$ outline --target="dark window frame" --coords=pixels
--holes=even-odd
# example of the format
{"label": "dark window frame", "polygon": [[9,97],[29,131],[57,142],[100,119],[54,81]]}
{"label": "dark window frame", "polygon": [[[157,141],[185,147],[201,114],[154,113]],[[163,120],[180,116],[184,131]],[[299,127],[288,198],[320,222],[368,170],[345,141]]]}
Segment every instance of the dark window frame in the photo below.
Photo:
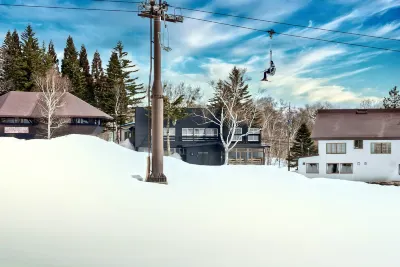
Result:
{"label": "dark window frame", "polygon": [[[354,140],[354,149],[363,149],[363,140]],[[357,143],[358,141],[358,145]]]}
{"label": "dark window frame", "polygon": [[[340,164],[338,163],[327,163],[326,165],[327,169],[326,167],[326,173],[329,174],[340,174]],[[339,172],[329,172],[329,165],[337,165],[337,171]]]}
{"label": "dark window frame", "polygon": [[[326,154],[346,154],[347,152],[347,147],[346,143],[326,143]],[[344,152],[342,152],[338,153],[337,150],[338,145],[344,145]],[[331,152],[328,152],[328,146],[331,145],[333,146],[331,147],[335,146],[336,150],[337,151],[333,153],[332,150],[334,149],[331,149]]]}
{"label": "dark window frame", "polygon": [[[306,173],[315,174],[319,174],[319,163],[306,163]],[[309,171],[309,170],[308,166],[312,164],[315,164],[317,166],[317,170],[318,171],[314,172]]]}
{"label": "dark window frame", "polygon": [[[71,118],[71,120],[70,124],[73,125],[85,125],[96,126],[100,126],[102,121],[100,118],[88,118],[80,117],[78,118],[74,117],[76,118]],[[82,121],[86,120],[89,123],[85,123]]]}
{"label": "dark window frame", "polygon": [[[387,155],[392,154],[391,147],[391,142],[371,142],[371,145],[370,150],[371,154],[375,154],[376,155],[380,154]],[[389,145],[387,146],[385,154],[383,151],[383,145]]]}
{"label": "dark window frame", "polygon": [[[353,174],[354,170],[353,167],[353,163],[340,163],[340,171],[339,169],[340,173],[341,174]],[[344,172],[342,171],[342,167],[344,164],[348,164],[351,165],[351,172]]]}

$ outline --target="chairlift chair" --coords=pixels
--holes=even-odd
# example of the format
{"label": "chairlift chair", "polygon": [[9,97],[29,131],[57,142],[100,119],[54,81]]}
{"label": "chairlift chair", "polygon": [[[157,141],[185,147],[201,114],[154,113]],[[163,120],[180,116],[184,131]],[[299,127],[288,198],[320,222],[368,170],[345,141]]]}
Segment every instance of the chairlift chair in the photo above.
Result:
{"label": "chairlift chair", "polygon": [[270,42],[270,61],[269,68],[263,71],[264,75],[263,79],[260,81],[264,81],[269,82],[267,78],[268,75],[273,76],[274,76],[275,72],[276,72],[276,68],[274,63],[272,59],[272,37],[274,33],[275,35],[275,31],[271,29],[268,32],[270,36],[271,41]]}

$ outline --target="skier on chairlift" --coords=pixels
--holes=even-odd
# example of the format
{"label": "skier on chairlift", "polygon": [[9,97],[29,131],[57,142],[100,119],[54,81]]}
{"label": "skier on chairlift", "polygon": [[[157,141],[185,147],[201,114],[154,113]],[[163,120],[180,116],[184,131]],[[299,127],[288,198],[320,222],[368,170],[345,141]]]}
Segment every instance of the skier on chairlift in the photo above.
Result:
{"label": "skier on chairlift", "polygon": [[260,81],[268,81],[267,76],[268,75],[269,75],[273,76],[275,73],[276,69],[273,61],[271,59],[270,63],[270,67],[266,70],[264,72],[264,78]]}

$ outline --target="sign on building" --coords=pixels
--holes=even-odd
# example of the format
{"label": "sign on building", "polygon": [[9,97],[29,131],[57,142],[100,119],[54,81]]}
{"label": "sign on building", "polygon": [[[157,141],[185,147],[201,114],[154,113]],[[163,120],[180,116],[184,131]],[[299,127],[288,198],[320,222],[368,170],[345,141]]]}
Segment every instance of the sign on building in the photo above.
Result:
{"label": "sign on building", "polygon": [[5,127],[4,129],[4,133],[7,134],[25,134],[29,133],[29,127]]}

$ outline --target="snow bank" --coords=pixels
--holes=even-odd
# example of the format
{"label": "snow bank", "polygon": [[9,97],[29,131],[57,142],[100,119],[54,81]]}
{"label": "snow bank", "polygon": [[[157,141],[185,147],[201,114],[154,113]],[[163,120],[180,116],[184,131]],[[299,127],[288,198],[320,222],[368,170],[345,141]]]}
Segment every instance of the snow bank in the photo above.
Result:
{"label": "snow bank", "polygon": [[127,139],[121,142],[120,143],[119,145],[126,148],[131,150],[135,150],[133,145],[132,144],[129,139]]}
{"label": "snow bank", "polygon": [[10,138],[0,138],[0,215],[0,266],[25,267],[41,266],[80,267],[116,266],[121,267],[223,267],[262,267],[310,267],[399,266],[398,248],[400,217],[398,206],[400,202],[400,189],[396,187],[383,187],[354,182],[307,178],[272,166],[233,166],[209,167],[190,165],[165,156],[165,172],[169,180],[169,186],[140,182],[130,176],[136,174],[145,175],[147,153],[135,152],[94,137],[72,135],[51,140],[22,141]]}

